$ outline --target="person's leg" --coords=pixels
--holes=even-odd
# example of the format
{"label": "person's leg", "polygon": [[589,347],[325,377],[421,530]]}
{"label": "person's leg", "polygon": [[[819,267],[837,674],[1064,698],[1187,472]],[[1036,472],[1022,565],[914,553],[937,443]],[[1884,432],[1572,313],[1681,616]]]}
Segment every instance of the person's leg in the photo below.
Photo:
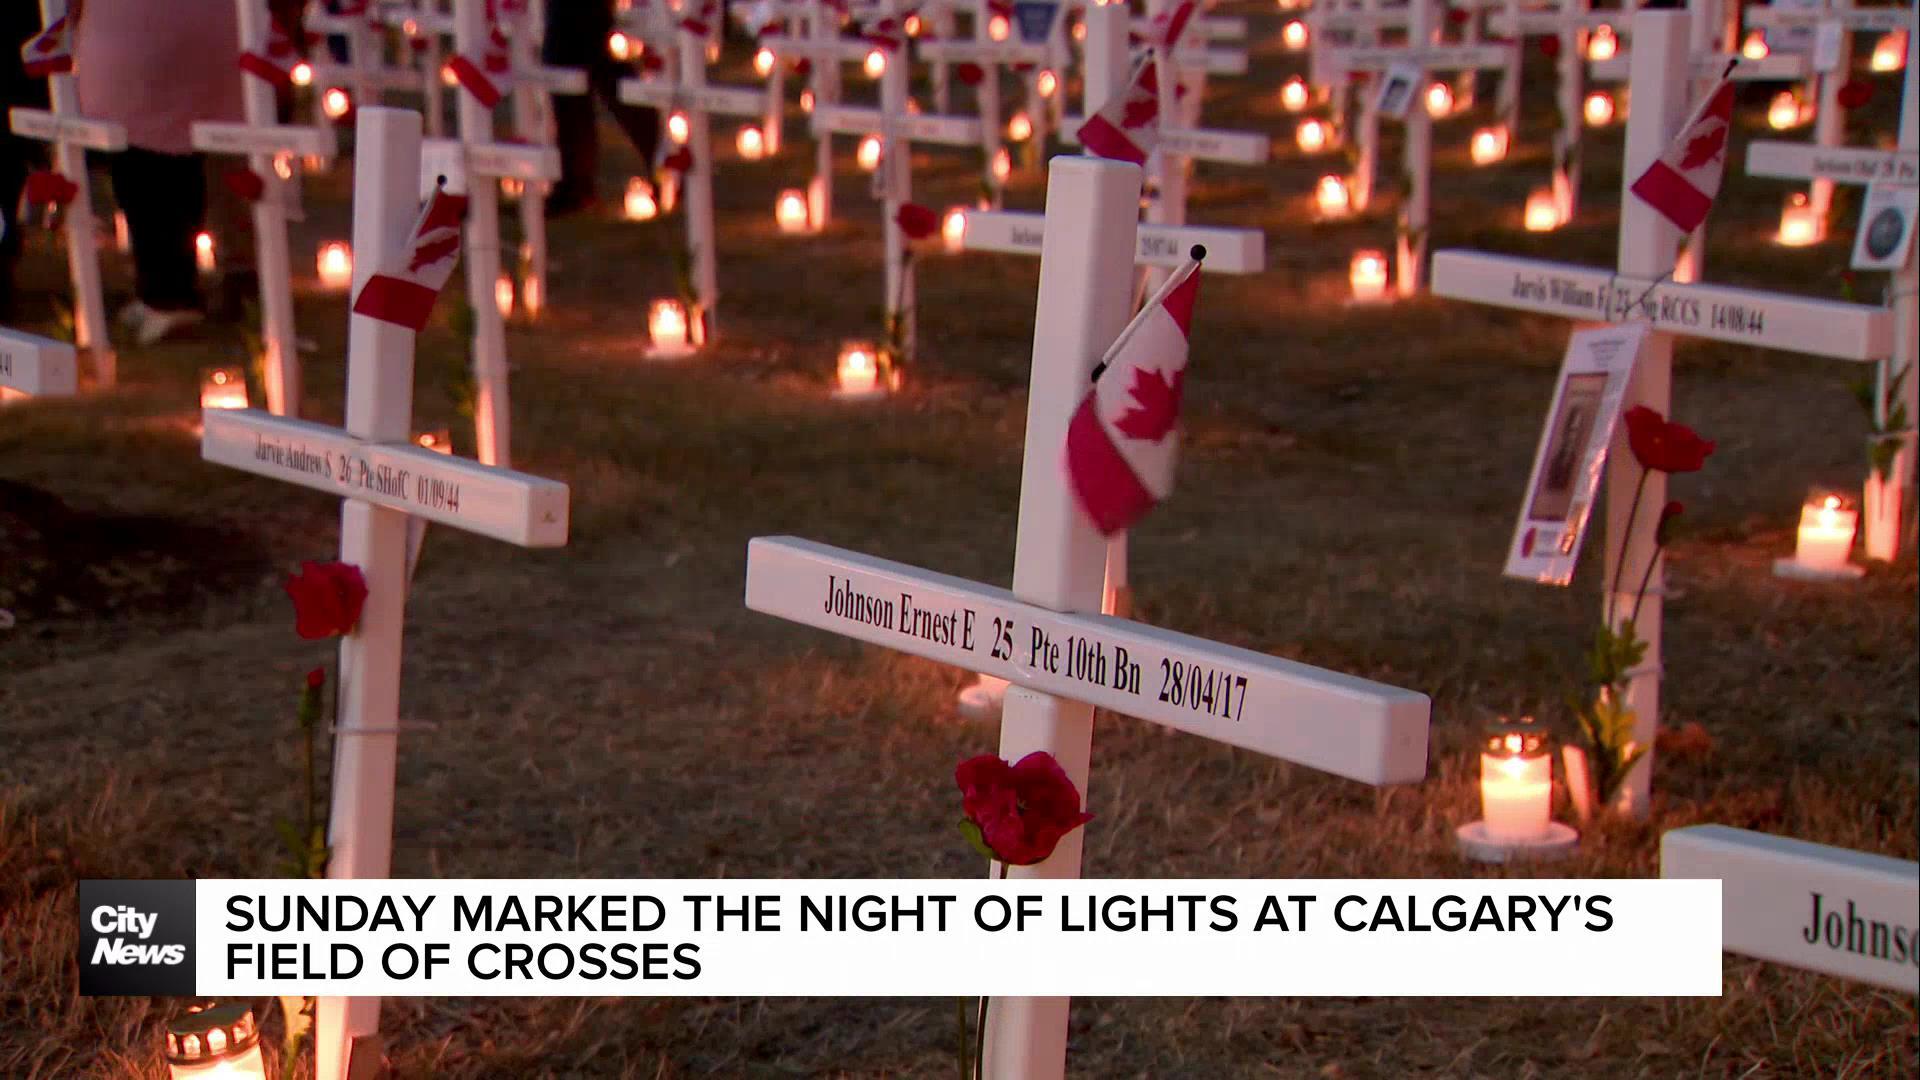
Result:
{"label": "person's leg", "polygon": [[15,270],[21,254],[26,223],[16,217],[29,167],[29,144],[24,140],[9,134],[0,134],[0,320],[11,318],[13,314],[15,291]]}
{"label": "person's leg", "polygon": [[115,194],[127,220],[135,273],[135,295],[146,310],[135,309],[134,321],[137,340],[146,345],[200,319],[203,305],[198,284],[195,239],[205,217],[206,199],[205,168],[202,155],[168,155],[132,147],[112,158],[111,173]]}
{"label": "person's leg", "polygon": [[[598,159],[596,119],[592,96],[555,95],[552,100],[556,141],[561,160],[561,177],[548,195],[547,215],[559,216],[591,204],[595,200]],[[612,0],[570,0],[547,3],[542,61],[551,66],[587,69],[591,81],[597,68],[610,61],[605,44],[613,24]]]}

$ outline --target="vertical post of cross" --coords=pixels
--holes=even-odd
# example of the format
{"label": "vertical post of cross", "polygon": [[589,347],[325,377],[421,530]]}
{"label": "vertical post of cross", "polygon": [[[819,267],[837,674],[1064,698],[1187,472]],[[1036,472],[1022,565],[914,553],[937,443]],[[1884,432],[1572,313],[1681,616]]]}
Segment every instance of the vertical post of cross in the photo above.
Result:
{"label": "vertical post of cross", "polygon": [[[1050,162],[1012,590],[1020,599],[1059,611],[1092,611],[1101,601],[1104,542],[1066,489],[1062,458],[1070,418],[1091,384],[1093,367],[1130,317],[1141,170],[1131,163],[1089,157],[1058,156]],[[999,998],[988,1014],[986,1075],[1056,1080],[1064,1075],[1069,998]],[[1013,760],[1038,749],[1052,753],[1078,788],[1087,792],[1092,738],[1092,706],[1013,687],[1006,692],[999,754]],[[1083,829],[1066,835],[1047,861],[1010,871],[1014,878],[1069,879],[1080,876]]]}
{"label": "vertical post of cross", "polygon": [[[714,144],[711,137],[711,118],[705,107],[697,104],[685,110],[688,121],[688,147],[692,160],[684,176],[683,193],[687,223],[688,254],[695,304],[691,315],[699,321],[697,343],[711,342],[717,338],[717,262],[712,181]],[[705,84],[706,38],[681,29],[676,31],[679,53],[678,85],[698,88]]]}
{"label": "vertical post of cross", "polygon": [[[1617,269],[1624,276],[1654,282],[1674,270],[1676,249],[1682,238],[1679,229],[1630,191],[1633,181],[1658,159],[1686,118],[1692,82],[1688,12],[1681,10],[1643,10],[1634,15],[1629,86],[1634,101],[1625,140]],[[1615,432],[1607,464],[1607,516],[1603,613],[1618,630],[1632,617],[1638,578],[1656,552],[1655,527],[1666,498],[1666,476],[1656,471],[1646,477],[1640,513],[1630,514],[1642,471],[1628,445],[1624,423]],[[1664,569],[1655,572],[1634,630],[1648,644],[1644,661],[1631,673],[1626,705],[1636,712],[1634,741],[1647,752],[1621,788],[1621,807],[1630,817],[1645,818],[1649,808],[1654,739],[1659,725]],[[1645,406],[1665,414],[1670,410],[1672,335],[1656,330],[1648,335],[1622,407]]]}
{"label": "vertical post of cross", "polygon": [[899,121],[907,116],[909,63],[906,49],[883,49],[887,63],[881,78],[880,124],[882,153],[878,169],[884,217],[885,315],[890,340],[899,346],[903,355],[894,358],[896,363],[913,355],[917,328],[914,270],[908,258],[906,238],[898,222],[899,209],[911,198],[911,143]]}
{"label": "vertical post of cross", "polygon": [[[390,871],[402,632],[407,591],[407,514],[349,498],[342,503],[340,559],[361,568],[369,590],[357,630],[341,640],[328,874],[333,881],[386,878]],[[417,207],[422,117],[408,110],[371,107],[359,109],[356,130],[353,251],[355,296],[392,251],[407,242]],[[365,439],[403,443],[409,435],[413,381],[414,332],[396,324],[354,313],[350,318],[345,430]],[[315,1016],[316,1076],[323,1080],[363,1075],[354,1056],[378,1058],[379,998],[320,998]]]}
{"label": "vertical post of cross", "polygon": [[[510,462],[510,412],[504,326],[494,297],[501,266],[497,185],[491,177],[467,180],[468,216],[465,228],[464,274],[473,322],[472,365],[474,382],[477,455],[482,463],[507,467]],[[472,60],[483,56],[489,44],[485,0],[455,0],[455,52]],[[490,144],[494,137],[493,108],[482,104],[470,91],[457,94],[460,140],[467,145]]]}
{"label": "vertical post of cross", "polygon": [[[515,136],[538,145],[552,144],[551,107],[549,89],[542,80],[525,77],[538,69],[541,59],[536,45],[543,12],[531,3],[519,11],[510,30],[515,81],[512,93]],[[542,180],[526,180],[519,196],[518,209],[526,257],[518,275],[522,309],[528,318],[537,318],[547,302],[548,248],[545,209],[547,186]],[[430,86],[438,81],[436,76],[427,79]]]}
{"label": "vertical post of cross", "polygon": [[[1567,23],[1559,32],[1560,51],[1557,60],[1556,101],[1560,123],[1552,141],[1554,152],[1553,171],[1550,184],[1559,220],[1562,224],[1571,221],[1578,207],[1582,172],[1581,149],[1584,127],[1582,115],[1585,65],[1585,39],[1590,33],[1574,23]],[[1589,0],[1570,0],[1574,11],[1584,12],[1589,9]],[[1509,137],[1517,138],[1517,130]]]}
{"label": "vertical post of cross", "polygon": [[[1405,192],[1396,244],[1396,284],[1401,297],[1412,297],[1422,289],[1425,274],[1424,266],[1430,215],[1430,187],[1432,136],[1432,122],[1425,105],[1425,71],[1423,67],[1421,84],[1412,88],[1413,102],[1403,123]],[[1432,7],[1430,0],[1412,0],[1407,9],[1409,47],[1424,50],[1433,44]]]}
{"label": "vertical post of cross", "polygon": [[[1815,144],[1824,147],[1838,147],[1845,141],[1845,125],[1846,111],[1839,102],[1839,89],[1850,77],[1852,46],[1851,30],[1843,23],[1834,27],[1838,35],[1836,66],[1833,70],[1816,74],[1817,98],[1813,137]],[[1829,227],[1829,217],[1835,185],[1830,178],[1814,177],[1809,185],[1808,200],[1815,216],[1820,237],[1825,238]]]}
{"label": "vertical post of cross", "polygon": [[[95,224],[85,149],[71,140],[55,140],[53,150],[55,169],[75,185],[77,192],[64,209],[69,268],[73,289],[73,328],[75,348],[90,351],[97,385],[111,388],[117,377],[117,362],[108,337],[98,253],[98,231]],[[66,73],[49,75],[49,109],[55,116],[77,116],[81,113],[76,74]],[[70,13],[68,0],[40,0],[43,26],[50,26]]]}
{"label": "vertical post of cross", "polygon": [[[1910,251],[1903,266],[1892,274],[1889,284],[1895,338],[1888,358],[1881,363],[1875,382],[1875,427],[1884,431],[1889,423],[1889,405],[1904,405],[1906,435],[1884,480],[1871,471],[1867,479],[1864,515],[1867,524],[1865,540],[1868,557],[1891,561],[1897,556],[1904,519],[1905,492],[1915,481],[1917,428],[1920,424],[1920,294],[1920,254]],[[1910,154],[1920,147],[1920,68],[1920,33],[1909,32],[1897,149]],[[1898,380],[1898,402],[1888,401],[1890,387]]]}
{"label": "vertical post of cross", "polygon": [[[248,156],[248,167],[265,181],[271,193],[252,202],[252,213],[257,253],[264,380],[269,411],[276,415],[298,416],[301,396],[301,376],[297,352],[291,291],[291,267],[284,201],[278,197],[286,186],[276,171],[272,154],[256,153]],[[248,124],[266,128],[279,122],[275,89],[263,79],[241,74],[244,117]],[[269,13],[264,0],[237,0],[239,40],[248,44],[265,39]]]}

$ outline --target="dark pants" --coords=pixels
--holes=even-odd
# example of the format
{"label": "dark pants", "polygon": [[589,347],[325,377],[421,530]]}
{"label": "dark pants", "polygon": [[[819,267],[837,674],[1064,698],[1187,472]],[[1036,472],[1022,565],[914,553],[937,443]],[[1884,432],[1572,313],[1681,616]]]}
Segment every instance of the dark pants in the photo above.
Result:
{"label": "dark pants", "polygon": [[0,236],[0,321],[13,317],[15,269],[21,254],[24,234],[29,225],[17,215],[32,157],[42,145],[7,134],[0,134],[0,230],[5,234]]}
{"label": "dark pants", "polygon": [[208,195],[203,154],[172,155],[131,147],[113,156],[110,171],[116,200],[125,216],[129,232],[137,298],[151,308],[166,311],[203,308],[196,263],[195,236],[204,228]]}
{"label": "dark pants", "polygon": [[617,81],[632,74],[629,65],[614,60],[607,50],[607,39],[614,25],[614,0],[554,0],[548,4],[542,60],[549,66],[583,68],[587,73],[589,89],[587,96],[555,95],[552,100],[557,140],[563,172],[549,199],[558,208],[588,200],[595,194],[599,155],[594,99],[604,105],[642,158],[651,162],[659,141],[660,117],[656,109],[622,103],[617,98]]}

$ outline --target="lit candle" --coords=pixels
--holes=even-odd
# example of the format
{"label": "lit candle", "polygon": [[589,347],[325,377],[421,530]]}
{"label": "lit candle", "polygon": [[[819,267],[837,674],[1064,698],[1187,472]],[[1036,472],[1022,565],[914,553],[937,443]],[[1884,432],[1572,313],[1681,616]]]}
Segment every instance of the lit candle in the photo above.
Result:
{"label": "lit candle", "polygon": [[130,251],[130,233],[124,212],[116,210],[114,216],[114,233],[116,249],[122,253]]}
{"label": "lit candle", "polygon": [[757,161],[765,156],[765,141],[763,131],[757,126],[750,125],[740,128],[736,136],[736,148],[742,160]]}
{"label": "lit candle", "polygon": [[352,98],[344,88],[330,87],[322,94],[322,112],[330,120],[341,121],[352,109]]}
{"label": "lit candle", "polygon": [[1752,61],[1762,60],[1768,57],[1770,50],[1764,32],[1756,29],[1748,33],[1741,44],[1741,54],[1743,58]]}
{"label": "lit candle", "polygon": [[671,213],[675,208],[680,187],[681,173],[675,170],[666,170],[659,180],[656,196],[660,212]]}
{"label": "lit candle", "polygon": [[995,42],[1004,42],[1010,37],[1011,31],[1010,21],[1005,15],[995,14],[990,17],[987,26],[988,38]]}
{"label": "lit candle", "polygon": [[495,279],[494,297],[500,317],[506,319],[512,317],[515,301],[515,287],[513,279],[510,274],[503,272]]}
{"label": "lit candle", "polygon": [[1509,129],[1503,125],[1477,129],[1470,140],[1470,156],[1475,165],[1487,165],[1500,162],[1507,156],[1510,139]]}
{"label": "lit candle", "polygon": [[322,287],[329,291],[343,291],[350,285],[353,271],[351,249],[347,243],[335,241],[322,244],[317,257],[317,272]]}
{"label": "lit candle", "polygon": [[957,253],[963,250],[966,227],[966,209],[960,206],[952,206],[947,209],[942,217],[941,233],[944,250],[950,253]]}
{"label": "lit candle", "polygon": [[441,454],[451,456],[454,452],[449,429],[439,429],[432,432],[425,432],[416,436],[415,441],[417,445]]}
{"label": "lit candle", "polygon": [[1351,210],[1351,198],[1349,185],[1345,179],[1337,175],[1329,174],[1321,177],[1316,184],[1315,193],[1315,203],[1316,209],[1322,218],[1335,219],[1345,216]]}
{"label": "lit candle", "polygon": [[1010,142],[1024,142],[1032,136],[1033,128],[1030,116],[1024,110],[1015,112],[1008,122],[1007,129],[1007,135]]}
{"label": "lit candle", "polygon": [[1296,143],[1301,151],[1311,154],[1323,151],[1331,141],[1331,128],[1327,122],[1319,119],[1307,119],[1296,125]]}
{"label": "lit candle", "polygon": [[645,354],[651,359],[680,359],[693,353],[693,340],[686,306],[679,299],[661,298],[651,302],[648,312],[648,327],[650,342]]}
{"label": "lit candle", "polygon": [[1821,571],[1837,571],[1847,566],[1858,521],[1858,512],[1840,495],[1829,493],[1817,493],[1803,505],[1798,532],[1794,561],[1803,568]]}
{"label": "lit candle", "polygon": [[1604,127],[1613,122],[1615,115],[1615,104],[1611,95],[1603,91],[1596,91],[1587,95],[1583,104],[1583,116],[1587,125],[1591,127]]}
{"label": "lit candle", "polygon": [[856,159],[858,165],[864,172],[873,172],[878,168],[882,154],[882,141],[879,135],[869,134],[862,139],[857,148]]}
{"label": "lit candle", "polygon": [[1611,59],[1618,51],[1618,38],[1611,26],[1603,24],[1592,31],[1588,38],[1586,54],[1589,61],[1603,61]]}
{"label": "lit candle", "polygon": [[1086,25],[1084,21],[1075,21],[1073,25],[1072,34],[1073,40],[1077,43],[1084,42],[1086,37],[1087,29]]}
{"label": "lit candle", "polygon": [[887,58],[884,51],[877,47],[869,50],[863,61],[862,70],[868,79],[877,81],[884,75],[887,65]]}
{"label": "lit candle", "polygon": [[886,391],[880,382],[877,350],[872,344],[865,342],[847,342],[841,347],[836,368],[836,383],[835,396],[845,398],[864,398],[876,396]]}
{"label": "lit candle", "polygon": [[264,1080],[267,1076],[258,1042],[258,1030],[250,1007],[243,1003],[210,1004],[197,1006],[167,1024],[165,1035],[166,1056],[171,1080]]}
{"label": "lit candle", "polygon": [[924,27],[923,21],[917,12],[906,16],[902,24],[903,31],[908,37],[917,38],[922,34]]}
{"label": "lit candle", "polygon": [[453,66],[449,63],[443,65],[440,71],[441,83],[448,88],[458,87],[459,78]]}
{"label": "lit candle", "polygon": [[194,242],[197,268],[203,272],[210,272],[216,268],[216,244],[213,235],[206,231],[201,231],[196,236]]}
{"label": "lit candle", "polygon": [[499,190],[503,199],[510,202],[517,201],[524,192],[525,186],[524,181],[515,177],[504,177],[499,177]]}
{"label": "lit candle", "polygon": [[655,218],[659,211],[652,185],[645,178],[635,176],[629,179],[624,193],[623,206],[625,217],[633,221],[646,221]]}
{"label": "lit candle", "polygon": [[1306,48],[1309,40],[1309,31],[1307,26],[1303,21],[1296,19],[1287,22],[1283,27],[1281,35],[1283,45],[1287,51],[1297,52]]}
{"label": "lit candle", "polygon": [[1776,242],[1784,246],[1794,247],[1809,246],[1819,242],[1821,221],[1814,207],[1810,205],[1805,193],[1795,193],[1789,200],[1783,210]]}
{"label": "lit candle", "polygon": [[1563,223],[1558,201],[1550,188],[1538,188],[1531,192],[1526,201],[1523,216],[1523,223],[1526,230],[1532,232],[1546,232],[1555,230]]}
{"label": "lit candle", "polygon": [[676,110],[669,115],[667,123],[667,130],[670,140],[676,145],[684,145],[690,137],[690,122],[686,113]]}
{"label": "lit candle", "polygon": [[776,221],[780,232],[784,234],[803,234],[810,231],[810,220],[808,203],[805,193],[799,189],[786,189],[779,194],[776,201]]}
{"label": "lit candle", "polygon": [[799,99],[799,104],[803,114],[809,114],[813,113],[815,99],[812,89],[804,89],[801,93]]}
{"label": "lit candle", "polygon": [[1880,36],[1870,56],[1870,70],[1883,73],[1899,71],[1904,68],[1908,41],[1908,32],[1904,30],[1896,30]]}
{"label": "lit candle", "polygon": [[224,367],[205,370],[202,375],[200,401],[202,409],[245,409],[250,405],[244,372],[239,367]]}
{"label": "lit candle", "polygon": [[1058,89],[1058,76],[1051,70],[1042,70],[1036,78],[1036,90],[1039,96],[1044,99],[1051,99]]}
{"label": "lit candle", "polygon": [[1352,257],[1350,265],[1350,282],[1353,298],[1357,302],[1377,301],[1383,297],[1387,283],[1388,265],[1386,256],[1378,250],[1367,249],[1356,252]]}
{"label": "lit candle", "polygon": [[758,76],[765,78],[771,74],[776,62],[776,57],[770,49],[763,47],[756,51],[753,60],[753,69]]}
{"label": "lit candle", "polygon": [[1284,109],[1289,112],[1299,112],[1307,106],[1311,98],[1310,88],[1300,76],[1296,75],[1289,78],[1282,86],[1280,92],[1280,100]]}
{"label": "lit candle", "polygon": [[1454,105],[1454,95],[1451,87],[1446,82],[1436,81],[1430,84],[1425,95],[1425,105],[1428,115],[1435,119],[1443,119],[1451,113]]}
{"label": "lit candle", "polygon": [[1012,168],[1012,161],[1009,151],[1004,147],[996,149],[990,165],[992,178],[995,182],[1004,185],[1010,177]]}
{"label": "lit candle", "polygon": [[306,87],[311,85],[314,73],[311,65],[305,61],[298,61],[289,72],[289,78],[293,85],[300,87]]}
{"label": "lit candle", "polygon": [[607,49],[609,54],[614,60],[624,62],[629,60],[633,53],[633,44],[628,35],[618,29],[609,33],[607,40]]}
{"label": "lit candle", "polygon": [[273,157],[273,166],[275,174],[283,181],[292,181],[294,174],[294,163],[291,154],[282,153]]}
{"label": "lit candle", "polygon": [[1495,841],[1526,842],[1543,840],[1548,832],[1551,803],[1551,757],[1545,752],[1543,739],[1538,733],[1511,731],[1491,736],[1481,755],[1481,787],[1482,811],[1488,835]]}
{"label": "lit candle", "polygon": [[1792,90],[1781,90],[1770,101],[1767,113],[1767,122],[1773,130],[1789,130],[1799,125],[1802,121],[1802,107],[1797,95]]}

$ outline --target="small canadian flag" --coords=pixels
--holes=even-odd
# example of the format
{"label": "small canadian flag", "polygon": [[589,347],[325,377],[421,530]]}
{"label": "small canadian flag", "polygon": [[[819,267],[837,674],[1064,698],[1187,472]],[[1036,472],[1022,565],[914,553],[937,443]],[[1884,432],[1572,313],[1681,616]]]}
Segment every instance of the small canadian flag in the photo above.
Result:
{"label": "small canadian flag", "polygon": [[238,63],[242,70],[280,88],[292,87],[292,72],[301,59],[293,34],[278,15],[269,18],[264,38],[259,48],[243,51]]}
{"label": "small canadian flag", "polygon": [[457,264],[461,243],[461,228],[468,204],[467,196],[450,194],[442,188],[436,190],[423,209],[407,245],[390,256],[367,281],[353,303],[352,312],[419,331],[426,325],[436,300]]}
{"label": "small canadian flag", "polygon": [[1706,219],[1720,186],[1726,162],[1735,94],[1733,82],[1724,76],[1706,97],[1661,156],[1631,185],[1630,191],[1685,232],[1692,233]]}
{"label": "small canadian flag", "polygon": [[1178,424],[1189,350],[1189,329],[1198,294],[1201,249],[1195,249],[1195,258],[1173,273],[1107,351],[1093,385],[1071,419],[1066,440],[1066,466],[1070,487],[1083,511],[1104,536],[1129,528],[1172,491],[1178,444]]}
{"label": "small canadian flag", "polygon": [[447,65],[458,83],[484,107],[492,108],[502,100],[504,93],[496,79],[511,75],[511,63],[509,41],[499,22],[499,17],[494,0],[488,0],[486,8],[487,42],[478,62],[463,54],[456,54]]}
{"label": "small canadian flag", "polygon": [[21,52],[25,74],[30,78],[39,78],[73,72],[73,30],[79,6],[77,2],[69,14],[59,18],[25,43]]}
{"label": "small canadian flag", "polygon": [[1159,90],[1155,63],[1149,54],[1136,67],[1126,92],[1107,103],[1080,126],[1077,135],[1083,147],[1096,156],[1144,164],[1158,140]]}

